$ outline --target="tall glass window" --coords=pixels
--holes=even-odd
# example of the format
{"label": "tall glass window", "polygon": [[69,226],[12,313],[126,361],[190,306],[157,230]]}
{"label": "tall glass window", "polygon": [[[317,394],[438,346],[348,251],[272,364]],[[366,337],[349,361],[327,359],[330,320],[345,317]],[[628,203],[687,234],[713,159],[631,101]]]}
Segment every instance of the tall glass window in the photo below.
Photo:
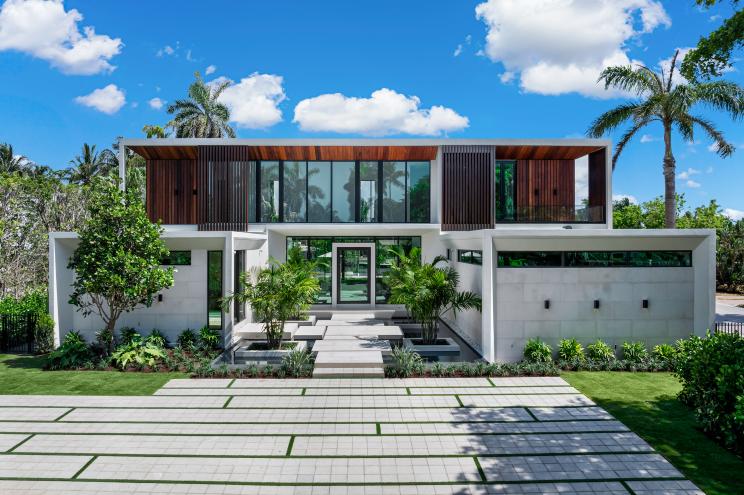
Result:
{"label": "tall glass window", "polygon": [[287,161],[283,163],[283,186],[284,222],[307,222],[306,210],[307,200],[307,166],[306,162]]}
{"label": "tall glass window", "polygon": [[[246,257],[245,256],[246,252],[243,250],[237,250],[234,254],[234,284],[235,292],[240,292],[244,289],[242,282],[242,274],[246,271],[245,262]],[[236,298],[234,301],[234,316],[235,324],[245,319],[245,303],[239,302]]]}
{"label": "tall glass window", "polygon": [[355,162],[333,162],[332,196],[333,222],[355,222],[356,190],[356,166]]}
{"label": "tall glass window", "polygon": [[260,193],[261,205],[261,221],[265,223],[275,222],[279,222],[279,162],[273,161],[261,162],[260,176],[261,174],[261,189]]}
{"label": "tall glass window", "polygon": [[221,304],[223,283],[223,251],[207,251],[207,292],[208,326],[211,328],[221,329],[223,327],[222,318],[223,317]]}
{"label": "tall glass window", "polygon": [[258,163],[254,161],[249,162],[248,177],[249,190],[247,195],[248,209],[248,223],[255,223],[257,219],[256,190],[255,185],[257,182],[257,173]]}
{"label": "tall glass window", "polygon": [[331,208],[331,162],[309,162],[307,174],[308,188],[307,194],[308,198],[308,222],[323,223],[327,223],[332,221]]}
{"label": "tall glass window", "polygon": [[406,162],[383,162],[382,169],[382,222],[388,222],[401,223],[405,222],[405,203],[406,181]]}
{"label": "tall glass window", "polygon": [[407,221],[413,223],[428,223],[430,220],[430,166],[429,162],[407,162],[407,199],[406,203],[407,209]]}
{"label": "tall glass window", "polygon": [[495,164],[495,215],[496,221],[515,221],[515,189],[516,185],[515,178],[516,162],[512,161],[497,161]]}
{"label": "tall glass window", "polygon": [[378,171],[378,162],[366,162],[364,161],[360,163],[360,177],[359,181],[360,185],[359,212],[359,221],[363,223],[377,222]]}

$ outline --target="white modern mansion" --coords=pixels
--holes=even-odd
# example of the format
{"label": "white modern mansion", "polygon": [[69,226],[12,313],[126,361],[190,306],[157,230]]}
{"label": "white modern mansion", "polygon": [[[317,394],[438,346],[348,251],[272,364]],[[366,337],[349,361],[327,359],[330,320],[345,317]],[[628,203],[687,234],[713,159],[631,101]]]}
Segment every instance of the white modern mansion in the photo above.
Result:
{"label": "white modern mansion", "polygon": [[[650,346],[705,332],[714,321],[715,234],[713,230],[612,230],[610,142],[599,140],[465,140],[435,139],[383,140],[261,139],[123,139],[120,143],[120,175],[124,177],[126,148],[143,157],[147,164],[146,207],[152,221],[161,220],[170,257],[162,263],[176,266],[175,285],[158,296],[154,305],[124,315],[119,323],[146,332],[156,327],[174,339],[181,330],[209,325],[221,329],[229,341],[234,324],[251,316],[250,309],[237,305],[223,312],[219,299],[234,291],[240,273],[273,257],[283,262],[289,249],[296,248],[309,259],[323,259],[318,275],[322,289],[313,310],[395,308],[404,316],[405,309],[388,305],[388,293],[382,279],[391,262],[387,246],[420,247],[425,261],[444,254],[460,273],[462,289],[482,294],[483,312],[470,311],[445,320],[454,331],[488,361],[519,361],[526,339],[537,336],[554,345],[560,338],[575,337],[585,344],[600,338],[612,345],[636,339]],[[90,336],[102,327],[100,319],[83,317],[68,301],[73,273],[66,267],[78,241],[75,232],[58,232],[50,235],[50,311],[61,335],[74,328]]]}

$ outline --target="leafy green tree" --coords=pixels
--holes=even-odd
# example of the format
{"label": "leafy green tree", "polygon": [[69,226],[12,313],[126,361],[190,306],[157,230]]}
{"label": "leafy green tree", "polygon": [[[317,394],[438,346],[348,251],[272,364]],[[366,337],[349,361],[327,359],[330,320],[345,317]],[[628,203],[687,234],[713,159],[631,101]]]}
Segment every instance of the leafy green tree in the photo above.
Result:
{"label": "leafy green tree", "polygon": [[175,115],[168,124],[175,132],[177,138],[208,138],[235,137],[235,131],[229,124],[230,112],[226,105],[217,101],[224,90],[230,86],[230,81],[224,81],[210,86],[205,83],[197,71],[195,75],[196,80],[189,86],[187,99],[179,99],[169,106],[167,110],[169,114]]}
{"label": "leafy green tree", "polygon": [[720,289],[732,292],[744,293],[744,220],[740,220],[736,222],[731,222],[718,231],[716,275],[717,285]]}
{"label": "leafy green tree", "polygon": [[472,309],[481,310],[482,304],[480,296],[470,291],[458,292],[459,274],[452,266],[439,266],[447,263],[446,258],[438,256],[430,263],[420,261],[421,256],[420,248],[416,247],[407,255],[399,248],[391,248],[397,257],[384,279],[390,290],[389,303],[394,304],[403,304],[411,316],[422,325],[422,340],[424,344],[433,344],[437,342],[439,318],[451,310],[456,317],[457,312]]}
{"label": "leafy green tree", "polygon": [[81,185],[89,185],[92,181],[94,177],[107,175],[114,170],[114,166],[118,163],[113,152],[107,149],[97,153],[95,145],[91,146],[84,142],[82,149],[82,153],[70,161],[71,166],[67,172],[68,182]]}
{"label": "leafy green tree", "polygon": [[640,205],[631,202],[629,198],[623,198],[613,202],[613,227],[616,229],[634,229],[643,228],[643,211]]}
{"label": "leafy green tree", "polygon": [[161,139],[168,137],[168,131],[161,126],[157,125],[145,125],[142,130],[145,134],[148,139],[157,138]]}
{"label": "leafy green tree", "polygon": [[169,252],[160,236],[162,229],[158,224],[152,224],[147,216],[143,203],[132,191],[121,192],[114,181],[98,179],[88,207],[89,218],[79,231],[79,243],[67,267],[75,271],[70,301],[85,316],[96,314],[101,317],[108,331],[114,332],[117,320],[123,313],[131,311],[140,306],[150,306],[156,293],[173,285],[173,269],[160,267],[161,261]]}
{"label": "leafy green tree", "polygon": [[[732,16],[725,20],[720,27],[705,37],[701,37],[696,47],[686,55],[681,66],[681,73],[687,80],[694,81],[700,79],[708,79],[722,75],[725,70],[730,68],[733,54],[736,49],[744,46],[744,10],[738,10]],[[710,7],[721,1],[719,0],[696,0],[696,4]],[[732,3],[738,5],[739,0],[732,0]]]}
{"label": "leafy green tree", "polygon": [[0,146],[0,173],[14,173],[23,172],[28,169],[28,159],[21,155],[16,155],[11,144],[3,143]]}
{"label": "leafy green tree", "polygon": [[694,128],[699,127],[712,139],[720,156],[727,157],[734,153],[734,148],[712,122],[691,112],[696,105],[703,104],[713,109],[727,112],[734,119],[740,118],[744,112],[744,90],[735,83],[723,81],[674,84],[674,77],[679,50],[673,57],[668,75],[662,70],[659,74],[644,66],[630,66],[608,67],[602,71],[598,81],[604,81],[605,87],[633,93],[639,98],[635,101],[621,105],[604,113],[593,122],[587,133],[591,137],[598,138],[616,129],[629,120],[631,125],[618,142],[613,157],[613,168],[626,145],[640,130],[655,122],[662,125],[665,150],[663,161],[663,171],[665,182],[664,202],[665,206],[664,227],[674,229],[676,221],[676,198],[675,170],[676,162],[672,150],[672,132],[674,128],[688,141],[694,141]]}

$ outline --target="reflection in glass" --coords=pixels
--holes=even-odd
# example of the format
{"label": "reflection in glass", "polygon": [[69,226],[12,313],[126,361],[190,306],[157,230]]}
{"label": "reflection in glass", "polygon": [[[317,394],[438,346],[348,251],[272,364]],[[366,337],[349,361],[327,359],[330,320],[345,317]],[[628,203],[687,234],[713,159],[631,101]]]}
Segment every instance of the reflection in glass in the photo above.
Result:
{"label": "reflection in glass", "polygon": [[248,178],[249,189],[247,197],[248,207],[248,223],[256,223],[256,192],[255,185],[257,181],[257,162],[249,161]]}
{"label": "reflection in glass", "polygon": [[308,222],[327,223],[332,221],[331,212],[331,162],[309,162],[307,174],[308,188]]}
{"label": "reflection in glass", "polygon": [[408,177],[407,182],[408,186],[407,217],[407,222],[418,223],[428,223],[430,220],[430,166],[429,162],[407,162],[407,168]]}
{"label": "reflection in glass", "polygon": [[338,268],[339,278],[338,303],[370,303],[370,248],[365,248],[347,247],[349,248],[338,247]]}
{"label": "reflection in glass", "polygon": [[306,222],[307,177],[307,171],[306,162],[285,161],[283,167],[283,180],[284,222]]}
{"label": "reflection in glass", "polygon": [[261,162],[261,222],[279,222],[279,162],[272,161]]}
{"label": "reflection in glass", "polygon": [[377,195],[378,173],[378,162],[360,162],[360,213],[359,217],[361,223],[377,222]]}
{"label": "reflection in glass", "polygon": [[223,281],[223,266],[222,251],[208,251],[207,268],[207,282],[208,326],[211,328],[222,329],[222,309],[221,305]]}
{"label": "reflection in glass", "polygon": [[383,162],[383,175],[382,179],[383,185],[382,222],[394,222],[401,223],[405,222],[405,192],[406,166],[405,162]]}
{"label": "reflection in glass", "polygon": [[333,212],[333,222],[355,222],[355,185],[356,179],[355,166],[355,162],[333,162],[332,198]]}
{"label": "reflection in glass", "polygon": [[515,176],[516,162],[512,161],[497,161],[495,165],[495,216],[497,221],[511,221],[515,220]]}
{"label": "reflection in glass", "polygon": [[311,238],[307,240],[308,244],[308,259],[316,261],[316,267],[314,275],[318,280],[320,287],[320,291],[316,297],[316,303],[321,304],[331,304],[332,300],[332,271],[331,267],[332,247],[332,242],[330,238]]}

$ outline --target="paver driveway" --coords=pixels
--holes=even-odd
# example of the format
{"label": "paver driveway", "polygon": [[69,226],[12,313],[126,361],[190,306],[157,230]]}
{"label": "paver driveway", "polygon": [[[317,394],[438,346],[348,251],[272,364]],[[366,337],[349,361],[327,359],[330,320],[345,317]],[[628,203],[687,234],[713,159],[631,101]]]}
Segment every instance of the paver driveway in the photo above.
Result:
{"label": "paver driveway", "polygon": [[249,380],[173,380],[151,397],[0,396],[0,495],[198,494],[449,494],[524,493],[683,494],[702,493],[649,445],[559,377],[536,378],[326,379]]}

